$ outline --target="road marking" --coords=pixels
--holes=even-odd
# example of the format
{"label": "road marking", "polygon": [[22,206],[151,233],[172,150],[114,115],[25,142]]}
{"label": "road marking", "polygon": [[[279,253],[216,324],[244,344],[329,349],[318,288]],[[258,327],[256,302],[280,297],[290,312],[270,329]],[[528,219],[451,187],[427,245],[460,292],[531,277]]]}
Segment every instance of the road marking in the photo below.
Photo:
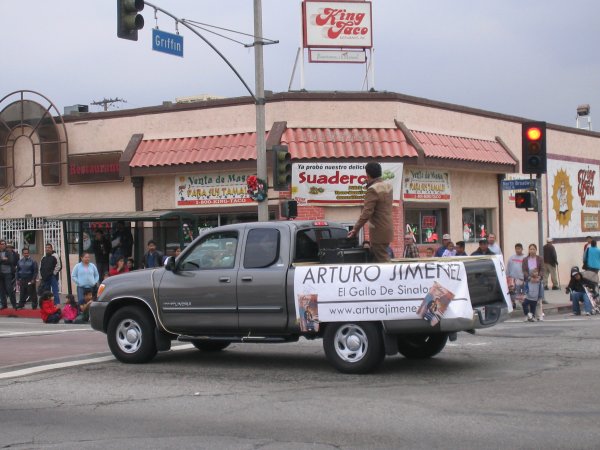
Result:
{"label": "road marking", "polygon": [[61,333],[82,331],[87,332],[93,332],[94,330],[86,328],[78,329],[63,329],[62,330],[58,329],[45,331],[36,331],[6,332],[0,332],[0,338],[4,337],[8,337],[30,335],[35,335],[54,334]]}
{"label": "road marking", "polygon": [[[11,378],[21,377],[57,369],[79,366],[117,360],[112,355],[108,356],[87,359],[65,362],[48,364],[44,365],[2,373],[0,373],[0,380]],[[183,344],[172,347],[171,351],[187,350],[195,347],[191,344]]]}
{"label": "road marking", "polygon": [[458,347],[463,346],[482,346],[489,345],[489,343],[487,342],[482,342],[480,343],[449,343],[446,345],[452,347],[454,346]]}

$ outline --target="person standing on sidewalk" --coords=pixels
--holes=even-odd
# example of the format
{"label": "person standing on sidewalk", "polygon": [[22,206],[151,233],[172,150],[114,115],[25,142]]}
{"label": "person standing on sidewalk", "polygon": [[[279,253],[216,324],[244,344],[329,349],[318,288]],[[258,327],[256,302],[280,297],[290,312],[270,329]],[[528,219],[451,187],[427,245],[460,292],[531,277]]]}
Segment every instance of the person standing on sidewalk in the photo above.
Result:
{"label": "person standing on sidewalk", "polygon": [[88,252],[84,252],[81,257],[81,262],[80,262],[74,266],[71,276],[77,287],[78,304],[81,305],[84,303],[84,291],[88,290],[93,291],[99,281],[99,274],[95,265],[90,262],[90,255]]}
{"label": "person standing on sidewalk", "polygon": [[99,279],[104,279],[104,275],[109,272],[109,262],[110,258],[111,244],[110,240],[106,237],[102,229],[98,229],[95,233],[95,237],[93,243],[93,249],[96,263],[99,274]]}
{"label": "person standing on sidewalk", "polygon": [[22,248],[22,258],[18,261],[16,274],[16,278],[20,291],[20,298],[16,309],[23,309],[28,299],[31,301],[31,305],[33,310],[37,309],[38,301],[36,289],[36,281],[38,274],[38,265],[36,261],[31,258],[29,248]]}
{"label": "person standing on sidewalk", "polygon": [[596,240],[592,240],[589,246],[584,255],[584,267],[588,270],[593,272],[598,273],[600,269],[600,249],[598,249]]}
{"label": "person standing on sidewalk", "polygon": [[553,244],[553,239],[548,236],[546,243],[543,248],[544,270],[544,289],[549,290],[548,281],[549,276],[552,281],[552,290],[559,290],[560,288],[557,275],[557,271],[558,263],[556,250]]}
{"label": "person standing on sidewalk", "polygon": [[60,304],[60,298],[58,290],[58,277],[62,267],[60,258],[53,249],[53,245],[51,243],[47,243],[45,247],[45,255],[40,262],[40,274],[41,280],[39,293],[46,291],[51,291],[53,295],[53,300],[56,305]]}
{"label": "person standing on sidewalk", "polygon": [[502,256],[502,252],[500,247],[498,243],[496,241],[496,237],[494,233],[489,233],[488,238],[487,236],[488,242],[488,246],[489,250],[493,252],[494,254]]}
{"label": "person standing on sidewalk", "polygon": [[353,228],[346,237],[351,238],[355,237],[363,226],[368,222],[369,224],[369,237],[371,245],[370,249],[373,262],[390,262],[390,257],[386,249],[394,239],[393,214],[393,190],[392,185],[382,179],[382,169],[380,164],[375,162],[370,162],[365,165],[367,191],[365,195],[363,208],[360,216]]}
{"label": "person standing on sidewalk", "polygon": [[4,239],[0,239],[0,302],[1,304],[0,309],[7,309],[7,299],[10,299],[11,306],[16,309],[16,300],[14,280],[15,269],[18,261],[16,253],[7,249],[7,244]]}
{"label": "person standing on sidewalk", "polygon": [[407,233],[404,237],[404,258],[417,259],[420,257],[419,250],[414,240],[413,235]]}
{"label": "person standing on sidewalk", "polygon": [[523,247],[521,243],[517,243],[515,246],[515,254],[508,259],[507,266],[507,277],[512,279],[513,283],[513,287],[510,294],[512,302],[513,308],[516,308],[516,299],[521,297],[524,293],[524,284],[523,261],[526,257],[523,253]]}
{"label": "person standing on sidewalk", "polygon": [[[525,282],[529,283],[539,281],[541,287],[541,281],[544,277],[544,263],[542,258],[537,255],[537,245],[533,243],[528,246],[528,256],[523,260],[522,267]],[[543,297],[543,288],[540,288],[538,295],[538,308],[534,309],[533,314],[537,316],[537,320],[544,321],[544,316],[542,304],[544,300]],[[534,270],[536,275],[536,280],[532,281]]]}

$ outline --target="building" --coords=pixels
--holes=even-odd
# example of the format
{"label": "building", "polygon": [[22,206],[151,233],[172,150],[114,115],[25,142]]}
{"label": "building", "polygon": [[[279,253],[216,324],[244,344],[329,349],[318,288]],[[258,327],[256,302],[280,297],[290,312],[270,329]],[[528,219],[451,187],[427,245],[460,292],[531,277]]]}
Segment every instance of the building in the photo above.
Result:
{"label": "building", "polygon": [[[80,252],[88,247],[92,232],[99,227],[110,231],[117,218],[133,228],[136,239],[135,252],[139,259],[149,238],[155,238],[163,249],[172,249],[187,236],[187,230],[257,219],[256,203],[247,197],[246,178],[256,173],[255,146],[255,108],[251,97],[219,99],[110,112],[82,113],[61,117],[48,99],[28,90],[10,94],[0,101],[0,183],[4,190],[0,216],[0,234],[20,247],[35,240],[33,253],[42,254],[40,242],[52,241],[62,254],[68,251],[71,267]],[[285,198],[299,198],[298,218],[337,221],[351,226],[360,213],[360,198],[348,189],[361,190],[349,177],[362,175],[362,164],[374,159],[386,165],[397,189],[394,217],[397,234],[392,246],[397,255],[402,255],[404,232],[413,232],[421,249],[439,245],[441,234],[449,233],[454,241],[465,240],[469,251],[474,250],[480,237],[495,232],[506,254],[511,254],[514,243],[538,242],[536,214],[514,208],[514,192],[502,191],[500,181],[507,178],[529,178],[520,174],[521,118],[389,92],[339,93],[286,92],[266,97],[267,151],[276,145],[287,145],[295,168],[291,192],[268,191],[270,219],[280,219],[280,204]],[[585,236],[599,231],[597,190],[600,161],[590,157],[600,144],[600,133],[548,124],[548,176],[543,176],[544,233],[553,237],[558,253],[563,281],[571,265],[580,265],[582,244]]]}

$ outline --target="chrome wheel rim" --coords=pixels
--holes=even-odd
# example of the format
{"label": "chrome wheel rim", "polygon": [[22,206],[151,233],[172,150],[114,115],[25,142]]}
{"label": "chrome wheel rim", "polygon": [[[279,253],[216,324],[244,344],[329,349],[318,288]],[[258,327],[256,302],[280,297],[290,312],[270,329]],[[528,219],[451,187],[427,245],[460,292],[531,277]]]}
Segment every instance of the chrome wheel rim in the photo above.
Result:
{"label": "chrome wheel rim", "polygon": [[135,353],[140,347],[142,343],[142,330],[140,325],[133,319],[124,319],[119,324],[116,331],[116,340],[119,347],[123,352],[130,354]]}
{"label": "chrome wheel rim", "polygon": [[334,344],[337,355],[345,362],[354,363],[363,359],[367,352],[368,348],[368,339],[364,330],[360,327],[354,324],[350,324],[340,327],[336,332],[334,340]]}

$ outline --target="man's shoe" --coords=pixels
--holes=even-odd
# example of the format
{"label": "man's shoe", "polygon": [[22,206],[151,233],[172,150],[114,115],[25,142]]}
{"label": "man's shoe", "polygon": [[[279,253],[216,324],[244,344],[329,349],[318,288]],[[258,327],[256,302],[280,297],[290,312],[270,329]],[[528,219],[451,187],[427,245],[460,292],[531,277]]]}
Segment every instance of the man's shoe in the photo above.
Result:
{"label": "man's shoe", "polygon": [[586,316],[591,316],[591,313],[590,312],[586,312],[585,315]]}
{"label": "man's shoe", "polygon": [[560,290],[560,288],[556,286],[554,286],[553,285],[552,290]]}
{"label": "man's shoe", "polygon": [[550,289],[546,286],[544,286],[544,290],[548,290]]}

